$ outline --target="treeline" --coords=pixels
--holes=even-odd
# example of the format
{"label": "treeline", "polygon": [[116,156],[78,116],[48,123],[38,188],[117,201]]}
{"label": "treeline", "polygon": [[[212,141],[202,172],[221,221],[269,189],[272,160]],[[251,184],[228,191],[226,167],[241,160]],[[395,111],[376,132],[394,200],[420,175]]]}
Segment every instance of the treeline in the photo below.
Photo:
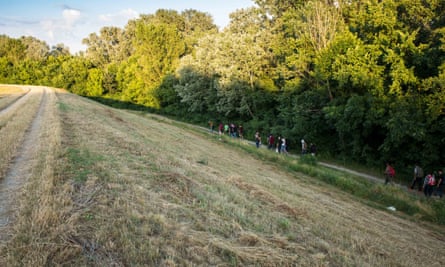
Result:
{"label": "treeline", "polygon": [[284,135],[290,142],[290,149],[298,150],[298,141],[302,138],[316,143],[321,153],[354,161],[373,166],[383,166],[383,161],[392,160],[399,169],[410,169],[416,161],[429,169],[443,167],[445,132],[444,106],[445,98],[445,2],[436,0],[311,0],[254,0],[251,8],[234,11],[230,17],[230,25],[219,31],[209,14],[194,10],[159,10],[154,14],[141,15],[138,19],[129,21],[124,28],[104,27],[99,34],[93,33],[84,39],[87,50],[72,56],[63,45],[50,48],[43,42],[31,37],[13,38],[0,35],[0,83],[40,84],[65,88],[76,94],[151,108],[161,113],[184,118],[196,122],[205,123],[209,120],[244,124],[245,136],[252,137],[257,128],[264,135],[271,133]]}

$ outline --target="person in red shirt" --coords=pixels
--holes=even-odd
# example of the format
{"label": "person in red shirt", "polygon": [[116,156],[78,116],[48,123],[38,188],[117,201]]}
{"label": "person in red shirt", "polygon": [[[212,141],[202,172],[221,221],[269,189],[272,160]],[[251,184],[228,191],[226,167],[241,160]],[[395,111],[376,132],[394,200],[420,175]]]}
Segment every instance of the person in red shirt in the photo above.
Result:
{"label": "person in red shirt", "polygon": [[273,149],[275,145],[275,139],[273,135],[274,134],[270,134],[268,137],[268,149]]}
{"label": "person in red shirt", "polygon": [[389,183],[393,183],[393,180],[395,176],[395,171],[394,169],[388,161],[386,164],[385,172],[384,170],[385,180],[385,185]]}

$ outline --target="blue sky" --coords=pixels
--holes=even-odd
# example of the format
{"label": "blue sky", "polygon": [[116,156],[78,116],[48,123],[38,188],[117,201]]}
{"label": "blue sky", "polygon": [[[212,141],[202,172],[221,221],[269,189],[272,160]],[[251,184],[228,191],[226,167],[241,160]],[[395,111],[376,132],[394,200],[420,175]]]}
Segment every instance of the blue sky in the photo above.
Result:
{"label": "blue sky", "polygon": [[69,47],[71,52],[75,53],[86,48],[81,43],[83,38],[88,37],[89,33],[98,32],[103,26],[115,26],[123,28],[130,19],[137,18],[141,14],[153,14],[159,9],[172,9],[180,12],[186,9],[194,9],[208,13],[213,17],[215,24],[223,28],[229,23],[229,14],[237,9],[250,7],[254,5],[253,0],[144,0],[54,0],[0,0],[0,33],[15,38],[23,36],[33,36],[46,42],[51,46],[62,43]]}

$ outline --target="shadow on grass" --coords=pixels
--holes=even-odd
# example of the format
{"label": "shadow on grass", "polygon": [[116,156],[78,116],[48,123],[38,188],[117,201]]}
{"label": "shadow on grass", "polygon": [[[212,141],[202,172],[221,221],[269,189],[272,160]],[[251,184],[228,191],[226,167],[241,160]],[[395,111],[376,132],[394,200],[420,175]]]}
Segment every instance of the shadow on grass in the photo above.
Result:
{"label": "shadow on grass", "polygon": [[133,103],[131,102],[118,100],[110,98],[98,97],[86,97],[92,100],[111,107],[119,109],[124,109],[128,110],[141,111],[153,113],[159,113],[159,110],[142,105]]}

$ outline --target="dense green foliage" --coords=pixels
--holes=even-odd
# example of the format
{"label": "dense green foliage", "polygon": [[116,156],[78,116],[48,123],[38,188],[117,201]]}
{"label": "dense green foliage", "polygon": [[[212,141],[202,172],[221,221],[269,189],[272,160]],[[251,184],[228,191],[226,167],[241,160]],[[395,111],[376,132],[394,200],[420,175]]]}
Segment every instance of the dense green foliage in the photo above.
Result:
{"label": "dense green foliage", "polygon": [[41,84],[65,88],[77,94],[139,105],[150,108],[162,113],[205,124],[209,121],[243,123],[247,139],[258,129],[265,135],[271,133],[284,135],[290,142],[290,150],[297,151],[300,138],[316,143],[322,154],[343,158],[376,167],[388,160],[394,161],[400,174],[411,172],[414,162],[418,161],[427,169],[443,167],[445,124],[445,2],[436,0],[368,0],[348,1],[310,0],[255,0],[251,8],[238,10],[230,15],[231,23],[225,28],[219,31],[209,15],[195,10],[186,10],[180,13],[172,10],[161,10],[128,22],[124,29],[109,27],[102,28],[99,35],[94,33],[84,40],[88,50],[72,56],[62,44],[50,49],[45,43],[30,37],[15,39],[0,35],[0,83]]}

